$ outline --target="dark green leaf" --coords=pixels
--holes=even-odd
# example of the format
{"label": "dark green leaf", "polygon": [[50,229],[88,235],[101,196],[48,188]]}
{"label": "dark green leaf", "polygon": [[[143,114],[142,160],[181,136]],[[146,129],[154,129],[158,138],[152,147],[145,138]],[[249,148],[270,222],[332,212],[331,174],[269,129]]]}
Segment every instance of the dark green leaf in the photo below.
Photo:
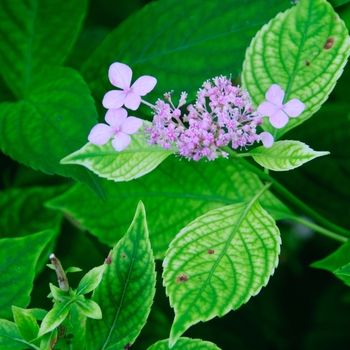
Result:
{"label": "dark green leaf", "polygon": [[86,184],[101,194],[98,179],[94,174],[79,166],[64,166],[59,163],[62,158],[80,148],[86,143],[89,132],[96,123],[97,113],[88,88],[78,73],[72,69],[60,67],[55,67],[37,74],[31,81],[25,100],[10,104],[0,104],[0,146],[3,152],[21,163],[49,174],[57,174],[73,178]]}
{"label": "dark green leaf", "polygon": [[[182,337],[184,338],[179,338],[177,342],[171,349],[174,350],[220,350],[216,345],[210,342],[205,341],[198,339],[193,339]],[[163,340],[154,344],[147,349],[148,350],[167,350],[169,349],[168,344],[168,340]]]}
{"label": "dark green leaf", "polygon": [[54,230],[47,230],[42,232],[19,238],[8,238],[0,239],[0,250],[3,254],[0,254],[0,278],[1,282],[0,289],[0,317],[6,318],[10,318],[12,315],[11,305],[13,305],[25,308],[29,304],[30,298],[30,294],[32,290],[36,264],[42,250],[55,235]]}
{"label": "dark green leaf", "polygon": [[39,350],[35,345],[30,344],[24,340],[21,336],[15,323],[2,319],[0,319],[0,346],[1,350],[18,350],[31,348]]}
{"label": "dark green leaf", "polygon": [[127,232],[110,254],[107,266],[100,284],[95,290],[92,299],[101,307],[103,320],[87,320],[87,350],[114,349],[122,349],[127,343],[133,343],[144,325],[148,316],[155,292],[155,264],[149,238],[144,206],[141,201],[138,206],[133,220]]}
{"label": "dark green leaf", "polygon": [[[232,160],[218,159],[213,162],[195,162],[181,161],[177,158],[168,158],[151,173],[139,179],[125,183],[115,183],[105,180],[106,202],[100,201],[92,192],[88,192],[84,186],[77,185],[65,194],[50,201],[47,205],[52,208],[63,210],[67,214],[72,216],[84,227],[99,238],[102,242],[113,245],[122,237],[133,217],[132,208],[136,205],[138,200],[142,200],[147,207],[151,243],[157,258],[162,258],[170,242],[181,229],[197,217],[213,209],[234,203],[250,200],[262,187],[260,180],[253,174]],[[288,208],[268,191],[261,198],[261,205],[276,219],[281,219],[290,213]]]}
{"label": "dark green leaf", "polygon": [[164,0],[150,3],[136,13],[132,15],[114,30],[109,35],[84,65],[81,70],[83,75],[87,80],[97,101],[101,101],[105,93],[113,88],[108,81],[107,73],[110,64],[118,61],[130,65],[134,73],[134,80],[140,75],[151,75],[157,77],[158,83],[146,100],[153,102],[169,90],[174,90],[178,94],[185,89],[193,97],[204,81],[221,74],[236,76],[240,73],[245,51],[251,39],[262,25],[272,18],[280,11],[284,10],[290,6],[289,1],[275,0],[248,0],[243,2],[239,0],[206,1],[198,0],[185,1],[171,0]]}
{"label": "dark green leaf", "polygon": [[87,0],[62,1],[58,0],[43,1],[39,0],[23,1],[1,0],[0,5],[0,44],[0,71],[7,83],[18,97],[23,97],[25,90],[30,91],[29,85],[33,77],[45,67],[50,67],[61,64],[70,51],[80,30],[85,13]]}
{"label": "dark green leaf", "polygon": [[37,337],[39,330],[39,326],[35,318],[32,316],[25,313],[25,309],[22,309],[15,306],[12,306],[13,316],[16,324],[21,335],[23,339],[29,342]]}

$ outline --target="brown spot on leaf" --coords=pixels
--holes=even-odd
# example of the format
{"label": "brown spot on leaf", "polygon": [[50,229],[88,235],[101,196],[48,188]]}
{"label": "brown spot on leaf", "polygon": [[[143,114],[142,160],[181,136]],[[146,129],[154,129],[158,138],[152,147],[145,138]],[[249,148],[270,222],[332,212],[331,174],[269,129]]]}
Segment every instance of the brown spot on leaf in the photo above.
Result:
{"label": "brown spot on leaf", "polygon": [[335,39],[333,38],[329,38],[329,40],[328,38],[325,44],[324,47],[325,50],[329,50],[334,44]]}
{"label": "brown spot on leaf", "polygon": [[207,252],[209,254],[214,254],[214,250],[212,249],[208,249]]}
{"label": "brown spot on leaf", "polygon": [[130,343],[128,343],[124,346],[123,350],[128,350],[132,345],[132,343],[128,342]]}
{"label": "brown spot on leaf", "polygon": [[306,60],[305,64],[307,65],[305,66],[310,66],[310,61]]}
{"label": "brown spot on leaf", "polygon": [[185,274],[181,274],[176,278],[176,282],[179,283],[183,283],[188,281],[188,276]]}
{"label": "brown spot on leaf", "polygon": [[107,258],[105,260],[105,264],[106,264],[110,265],[112,262],[112,260],[110,254],[108,254]]}
{"label": "brown spot on leaf", "polygon": [[126,254],[124,252],[121,257],[124,259],[126,258]]}

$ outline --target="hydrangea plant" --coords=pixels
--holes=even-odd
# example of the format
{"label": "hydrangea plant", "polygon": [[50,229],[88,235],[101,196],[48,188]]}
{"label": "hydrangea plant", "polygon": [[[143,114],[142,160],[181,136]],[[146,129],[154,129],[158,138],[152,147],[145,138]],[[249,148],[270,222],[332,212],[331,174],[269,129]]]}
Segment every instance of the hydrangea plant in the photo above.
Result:
{"label": "hydrangea plant", "polygon": [[[330,271],[346,285],[350,286],[350,235],[347,211],[347,153],[329,155],[333,145],[349,139],[347,85],[338,81],[344,71],[346,82],[348,77],[350,5],[347,1],[305,0],[297,1],[237,1],[164,0],[149,2],[111,31],[105,30],[96,39],[83,22],[88,7],[87,0],[39,2],[1,0],[0,5],[0,67],[2,96],[0,106],[0,147],[6,162],[24,164],[13,174],[10,166],[2,172],[0,258],[0,349],[150,349],[227,349],[240,346],[233,332],[215,328],[213,318],[222,316],[222,322],[233,314],[238,320],[240,313],[232,311],[259,300],[268,311],[264,317],[273,323],[274,299],[259,292],[273,293],[273,287],[267,286],[271,278],[308,237],[318,233],[327,241],[328,254],[314,259],[313,267]],[[318,348],[311,338],[302,344],[286,343],[276,329],[250,318],[257,337],[249,337],[243,348],[257,348],[256,342],[263,348]],[[163,286],[173,315],[169,316],[157,301]],[[74,278],[82,269],[68,266],[76,261],[89,271],[79,280]],[[192,334],[200,322],[213,331],[203,331],[198,339]],[[333,340],[327,343],[323,338],[318,344],[336,346]],[[50,281],[43,295],[41,281]],[[260,338],[267,326],[268,337]],[[282,299],[291,297],[278,291]]]}

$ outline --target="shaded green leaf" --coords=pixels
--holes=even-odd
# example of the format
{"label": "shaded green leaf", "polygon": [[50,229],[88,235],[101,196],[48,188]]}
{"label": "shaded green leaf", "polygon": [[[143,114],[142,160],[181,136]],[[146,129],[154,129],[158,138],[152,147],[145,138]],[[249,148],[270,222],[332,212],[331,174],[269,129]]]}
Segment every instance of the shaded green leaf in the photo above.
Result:
{"label": "shaded green leaf", "polygon": [[73,178],[86,184],[100,194],[98,178],[86,169],[78,166],[63,166],[59,164],[61,159],[84,145],[89,132],[96,122],[97,114],[89,89],[77,72],[69,68],[55,67],[37,74],[31,81],[25,100],[10,104],[0,104],[0,146],[3,152],[21,163],[49,174],[56,174]]}
{"label": "shaded green leaf", "polygon": [[[340,246],[337,250],[328,256],[321,260],[315,262],[311,264],[311,267],[323,269],[329,271],[333,273],[334,271],[338,270],[348,264],[350,260],[350,240]],[[343,280],[346,285],[350,286],[350,276],[344,275],[340,273],[337,273],[336,276],[342,280]]]}
{"label": "shaded green leaf", "polygon": [[[181,161],[177,158],[168,158],[151,173],[139,179],[125,183],[115,183],[108,181],[104,181],[106,196],[106,201],[102,202],[92,192],[86,191],[85,187],[78,184],[66,193],[48,202],[47,207],[62,210],[77,221],[106,244],[113,245],[124,235],[134,214],[132,208],[136,206],[138,200],[142,200],[147,207],[151,243],[157,258],[163,258],[166,249],[171,241],[182,228],[199,216],[213,209],[239,202],[250,200],[262,187],[261,181],[256,176],[234,161],[223,159],[218,159],[213,162],[195,162]],[[268,191],[261,198],[261,204],[276,220],[284,218],[291,213],[287,207]]]}
{"label": "shaded green leaf", "polygon": [[35,318],[37,320],[43,320],[47,313],[47,311],[43,309],[36,308],[32,308],[30,309],[21,309],[21,311],[24,315]]}
{"label": "shaded green leaf", "polygon": [[101,281],[104,271],[106,267],[106,264],[96,267],[91,270],[83,277],[79,283],[77,290],[77,294],[86,294],[92,291],[98,286]]}
{"label": "shaded green leaf", "polygon": [[249,152],[253,157],[256,162],[262,166],[268,169],[276,171],[285,171],[293,169],[300,166],[305,163],[317,157],[323,156],[329,154],[329,152],[320,152],[312,150],[309,146],[301,142],[297,141],[281,141],[275,142],[273,146],[269,148],[266,148],[262,146],[256,148]]}
{"label": "shaded green leaf", "polygon": [[139,76],[147,74],[156,77],[158,82],[155,88],[146,98],[151,103],[171,89],[178,94],[185,89],[190,95],[190,99],[194,97],[196,92],[205,80],[223,74],[236,76],[240,73],[245,51],[251,39],[259,28],[277,14],[290,6],[289,1],[275,0],[250,0],[243,2],[239,0],[206,1],[196,0],[187,1],[168,0],[149,3],[140,10],[132,15],[112,31],[82,67],[81,72],[88,82],[97,101],[101,101],[105,93],[112,88],[108,80],[107,73],[109,65],[114,62],[124,62],[132,67],[134,74],[134,80]]}
{"label": "shaded green leaf", "polygon": [[19,308],[15,306],[12,306],[12,308],[14,320],[23,339],[29,342],[37,337],[39,330],[39,326],[36,320],[33,316],[27,314],[24,309]]}
{"label": "shaded green leaf", "polygon": [[70,267],[64,272],[69,273],[79,272],[83,271],[81,268],[75,267]]}
{"label": "shaded green leaf", "polygon": [[[214,344],[210,342],[201,340],[199,339],[194,339],[183,337],[184,338],[179,338],[175,345],[170,349],[175,350],[219,350],[219,348]],[[169,349],[168,344],[168,340],[163,340],[154,344],[147,349],[148,350],[167,350]]]}
{"label": "shaded green leaf", "polygon": [[196,322],[209,320],[216,316],[221,317],[231,310],[235,310],[248,301],[250,297],[258,294],[262,287],[266,285],[278,262],[281,241],[278,228],[270,215],[254,199],[250,202],[239,203],[213,210],[195,220],[182,230],[171,243],[163,263],[164,270],[163,277],[166,292],[170,299],[170,303],[175,312],[175,318],[172,327],[169,340],[169,347],[172,347],[183,332]]}
{"label": "shaded green leaf", "polygon": [[30,298],[30,294],[32,290],[36,264],[41,252],[48,243],[55,235],[54,230],[46,230],[39,233],[19,238],[8,238],[0,239],[0,250],[3,254],[0,254],[0,278],[1,282],[0,289],[0,317],[7,318],[11,318],[12,314],[11,305],[25,308],[29,304]]}
{"label": "shaded green leaf", "polygon": [[139,202],[134,218],[126,234],[112,251],[109,256],[109,261],[100,284],[95,290],[92,298],[100,307],[102,311],[102,320],[87,320],[87,349],[117,349],[122,348],[128,343],[133,343],[144,325],[148,316],[155,292],[155,281],[156,277],[154,260],[149,238],[144,206]]}
{"label": "shaded green leaf", "polygon": [[74,301],[72,299],[66,298],[64,301],[60,302],[56,302],[53,307],[47,314],[43,320],[41,324],[38,336],[39,337],[51,331],[60,325],[65,319],[70,311],[71,305]]}
{"label": "shaded green leaf", "polygon": [[97,319],[101,319],[102,317],[102,313],[100,308],[98,304],[92,300],[87,299],[81,300],[82,299],[77,299],[76,304],[80,310],[81,310],[84,315],[90,318]]}
{"label": "shaded green leaf", "polygon": [[71,333],[74,335],[74,343],[79,345],[81,348],[85,349],[85,345],[86,323],[86,317],[79,307],[78,307],[77,303],[73,303],[71,306],[69,319],[70,318],[72,329]]}
{"label": "shaded green leaf", "polygon": [[[350,277],[350,263],[348,263],[348,264],[334,271],[333,273],[338,276],[343,276]],[[349,259],[350,261],[350,258]]]}
{"label": "shaded green leaf", "polygon": [[175,151],[165,149],[157,146],[148,146],[144,140],[139,139],[139,136],[131,135],[132,142],[126,149],[121,152],[117,152],[111,145],[111,140],[103,146],[96,146],[88,142],[84,147],[61,160],[61,164],[78,164],[84,166],[101,177],[116,181],[129,181],[140,177],[150,172],[160,164],[165,159]]}
{"label": "shaded green leaf", "polygon": [[350,42],[347,28],[328,2],[324,0],[303,0],[290,10],[278,15],[260,30],[253,40],[247,51],[243,67],[242,79],[244,87],[248,89],[256,107],[265,100],[265,93],[272,84],[279,84],[286,93],[284,102],[294,98],[301,100],[306,106],[305,110],[299,117],[290,119],[286,127],[276,131],[269,123],[263,123],[263,128],[275,134],[277,138],[289,130],[302,123],[316,112],[332,90],[343,70],[350,52]]}
{"label": "shaded green leaf", "polygon": [[35,345],[30,344],[24,340],[21,336],[15,323],[2,319],[0,319],[0,348],[3,350],[18,350],[31,348],[38,349]]}
{"label": "shaded green leaf", "polygon": [[58,335],[58,333],[57,329],[54,329],[52,332],[44,334],[41,338],[40,346],[40,350],[43,350],[52,349],[52,348],[56,343]]}
{"label": "shaded green leaf", "polygon": [[[2,39],[0,42],[0,71],[7,83],[18,97],[23,97],[25,91],[30,89],[29,84],[33,76],[41,71],[45,67],[50,67],[61,64],[69,53],[75,41],[80,30],[85,13],[87,1],[83,0],[66,1],[52,0],[49,2],[37,0],[23,1],[2,0],[0,3],[0,36]],[[55,12],[52,12],[53,7]]]}

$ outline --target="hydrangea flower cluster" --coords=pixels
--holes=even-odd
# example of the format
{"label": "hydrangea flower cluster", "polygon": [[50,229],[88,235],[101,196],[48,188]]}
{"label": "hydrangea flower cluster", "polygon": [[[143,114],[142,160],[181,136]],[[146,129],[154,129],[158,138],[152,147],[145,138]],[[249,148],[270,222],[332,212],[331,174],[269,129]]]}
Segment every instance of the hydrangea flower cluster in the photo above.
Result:
{"label": "hydrangea flower cluster", "polygon": [[294,99],[283,104],[285,93],[279,85],[275,84],[271,85],[266,94],[266,101],[261,103],[255,112],[248,91],[234,85],[224,75],[206,81],[198,91],[195,103],[188,106],[187,111],[183,112],[183,108],[186,103],[187,94],[183,92],[176,108],[171,99],[172,92],[164,94],[165,100],[158,99],[154,106],[141,98],[153,89],[158,81],[152,76],[143,76],[139,78],[131,86],[132,70],[127,65],[116,62],[109,67],[109,79],[111,84],[122,90],[113,90],[106,93],[103,100],[103,106],[108,109],[105,119],[108,124],[97,124],[90,132],[87,140],[96,145],[104,145],[113,136],[112,146],[119,152],[125,149],[131,142],[130,134],[136,133],[141,127],[143,123],[141,119],[134,117],[128,117],[127,112],[122,106],[134,110],[138,109],[141,102],[151,107],[154,113],[152,125],[145,127],[146,140],[149,145],[158,145],[166,149],[177,149],[180,156],[197,161],[203,158],[214,160],[220,155],[227,158],[228,154],[220,148],[228,145],[235,149],[241,149],[261,141],[266,148],[271,147],[274,142],[273,136],[267,132],[257,133],[257,127],[263,123],[262,115],[269,117],[271,125],[279,129],[286,125],[290,117],[297,117],[304,111],[305,106],[301,101]]}
{"label": "hydrangea flower cluster", "polygon": [[230,145],[233,149],[244,148],[258,141],[262,141],[265,147],[271,147],[273,143],[273,136],[266,132],[257,135],[257,126],[263,123],[259,113],[255,112],[248,92],[232,84],[230,80],[222,76],[203,82],[202,88],[198,91],[195,104],[187,106],[187,114],[182,115],[181,107],[186,103],[187,93],[182,93],[179,103],[176,108],[171,99],[171,93],[164,94],[166,102],[159,99],[153,107],[154,115],[152,126],[145,127],[149,145],[158,144],[166,149],[178,148],[180,156],[197,161],[202,158],[213,160],[217,158],[220,153],[224,157],[228,157],[228,154],[219,148]]}

